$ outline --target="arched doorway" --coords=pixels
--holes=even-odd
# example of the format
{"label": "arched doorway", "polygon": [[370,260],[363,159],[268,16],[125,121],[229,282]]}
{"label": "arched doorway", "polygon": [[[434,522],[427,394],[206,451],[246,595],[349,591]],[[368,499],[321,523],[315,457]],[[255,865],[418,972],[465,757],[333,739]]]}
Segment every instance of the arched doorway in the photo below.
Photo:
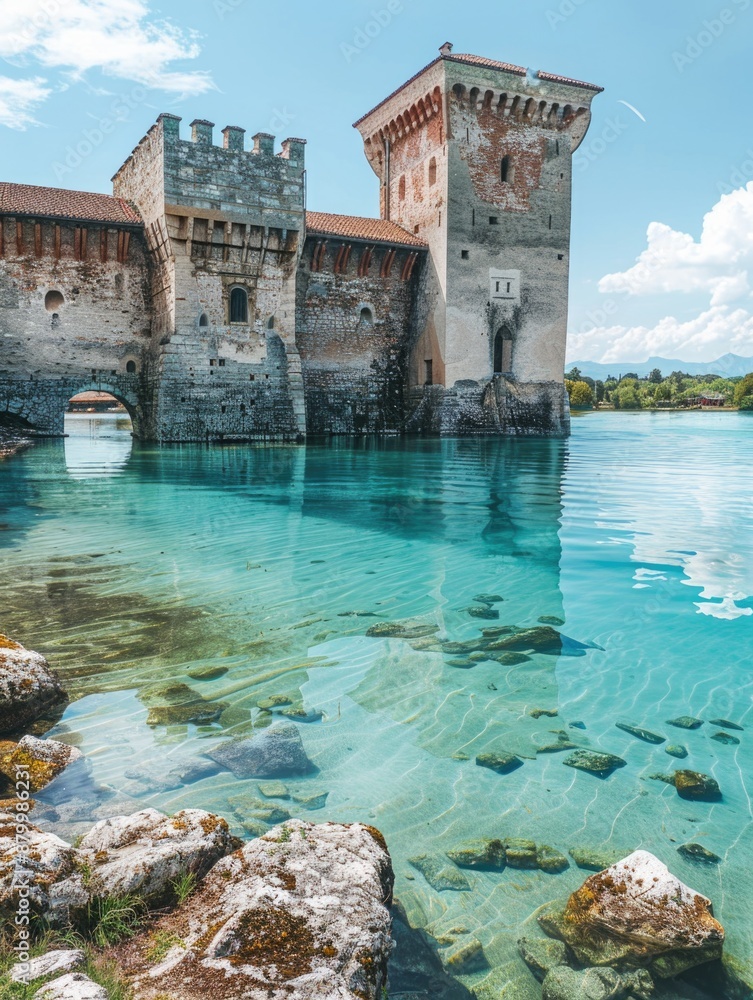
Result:
{"label": "arched doorway", "polygon": [[99,390],[85,390],[71,397],[68,403],[64,419],[66,467],[73,478],[88,478],[115,475],[124,468],[131,454],[133,440],[134,426],[129,409],[123,402],[110,393]]}
{"label": "arched doorway", "polygon": [[512,349],[513,343],[511,331],[506,327],[501,327],[495,336],[494,345],[493,370],[494,374],[510,374],[512,371]]}

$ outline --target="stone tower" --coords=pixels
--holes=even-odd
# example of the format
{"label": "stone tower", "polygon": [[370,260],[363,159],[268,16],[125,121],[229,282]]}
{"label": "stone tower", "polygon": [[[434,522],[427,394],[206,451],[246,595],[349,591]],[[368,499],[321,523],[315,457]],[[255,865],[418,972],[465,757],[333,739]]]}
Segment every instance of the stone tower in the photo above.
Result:
{"label": "stone tower", "polygon": [[563,383],[567,326],[572,157],[590,125],[590,103],[601,87],[472,55],[454,53],[447,42],[438,57],[355,124],[364,141],[365,153],[380,182],[380,214],[427,240],[430,256],[410,351],[408,379],[418,421],[424,428],[452,434],[472,425],[490,432],[568,434],[569,409]]}
{"label": "stone tower", "polygon": [[180,138],[180,117],[163,113],[113,179],[114,195],[139,207],[152,259],[152,357],[148,372],[154,401],[154,437],[160,440],[243,440],[249,437],[296,439],[306,431],[300,361],[295,345],[295,282],[305,231],[304,190],[304,140],[288,138],[276,154],[274,135],[256,133],[251,149],[245,149],[244,130],[231,125],[222,130],[222,145],[214,144],[212,122],[194,119],[189,140]]}

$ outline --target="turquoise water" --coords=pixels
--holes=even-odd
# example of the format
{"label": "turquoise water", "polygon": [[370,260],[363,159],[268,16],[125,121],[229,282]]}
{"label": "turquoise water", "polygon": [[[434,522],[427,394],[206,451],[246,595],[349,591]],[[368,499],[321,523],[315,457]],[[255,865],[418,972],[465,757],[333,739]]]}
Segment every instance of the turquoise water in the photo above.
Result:
{"label": "turquoise water", "polygon": [[[164,448],[132,444],[127,423],[112,415],[70,417],[68,439],[41,444],[0,467],[0,540],[3,574],[3,630],[46,655],[63,676],[73,700],[51,735],[78,744],[91,761],[95,781],[118,791],[46,813],[62,836],[74,836],[100,815],[152,806],[169,811],[192,805],[224,813],[243,834],[230,801],[242,791],[257,795],[257,781],[239,781],[227,772],[173,790],[159,790],[158,778],[179,761],[263,723],[256,701],[282,693],[323,716],[298,728],[319,773],[285,782],[297,796],[327,791],[325,806],[313,810],[288,799],[275,804],[311,820],[368,821],[383,830],[394,858],[397,895],[412,922],[450,949],[475,934],[501,976],[525,975],[514,948],[521,926],[541,904],[576,889],[587,874],[574,866],[558,875],[508,869],[500,873],[465,872],[473,891],[435,890],[407,858],[442,854],[470,837],[523,836],[565,851],[575,846],[651,850],[684,881],[711,897],[733,953],[753,964],[750,933],[753,886],[751,651],[753,603],[753,469],[749,460],[753,420],[744,414],[605,414],[578,417],[570,441],[370,441],[305,447]],[[453,656],[363,634],[378,620],[436,624],[442,639],[469,641],[491,624],[535,625],[540,615],[561,617],[570,655],[540,655],[513,667],[486,660],[467,670],[448,665]],[[189,685],[199,696],[229,705],[211,725],[147,726],[148,686],[168,680]],[[628,763],[605,781],[563,765],[563,753],[536,754],[536,748],[555,741],[561,729],[577,744],[621,755]],[[649,775],[685,766],[713,775],[724,793],[720,803],[691,803]],[[738,746],[715,743],[711,724],[690,732],[665,725],[679,715],[729,719],[744,727]],[[690,756],[682,762],[614,727],[617,721],[643,726],[687,747]],[[474,765],[475,754],[500,746],[521,756],[523,766],[504,776]],[[479,591],[503,595],[498,622],[475,619],[466,611]],[[678,844],[698,842],[723,858],[718,866],[697,866],[677,854]],[[187,673],[208,665],[227,669],[214,680],[192,680]],[[536,707],[558,712],[557,717],[531,717]],[[463,979],[475,986],[483,972]]]}

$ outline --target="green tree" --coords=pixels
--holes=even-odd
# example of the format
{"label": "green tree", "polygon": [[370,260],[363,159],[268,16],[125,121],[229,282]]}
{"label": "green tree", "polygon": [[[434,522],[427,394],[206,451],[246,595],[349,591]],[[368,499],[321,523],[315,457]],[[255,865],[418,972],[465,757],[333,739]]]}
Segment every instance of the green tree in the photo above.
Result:
{"label": "green tree", "polygon": [[642,403],[639,395],[637,379],[622,380],[619,387],[612,392],[612,399],[615,409],[633,410],[642,408]]}
{"label": "green tree", "polygon": [[660,368],[654,368],[651,372],[648,377],[648,381],[654,384],[660,384],[663,380],[662,374]]}
{"label": "green tree", "polygon": [[584,381],[580,380],[578,381],[570,381],[569,384],[572,387],[568,389],[570,398],[571,405],[578,407],[592,406],[594,402],[594,394],[592,388]]}
{"label": "green tree", "polygon": [[569,372],[565,373],[565,379],[572,382],[578,382],[581,378],[581,371],[578,367],[573,367]]}
{"label": "green tree", "polygon": [[734,404],[742,408],[749,409],[753,407],[743,405],[744,400],[748,397],[753,396],[753,372],[743,377],[737,384],[734,389]]}

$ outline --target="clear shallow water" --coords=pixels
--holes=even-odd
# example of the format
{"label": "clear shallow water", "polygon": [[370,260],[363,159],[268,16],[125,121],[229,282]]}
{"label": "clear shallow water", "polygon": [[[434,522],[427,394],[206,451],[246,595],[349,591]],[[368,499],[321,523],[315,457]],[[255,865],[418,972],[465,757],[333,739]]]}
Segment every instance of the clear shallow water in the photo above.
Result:
{"label": "clear shallow water", "polygon": [[[303,448],[155,448],[132,443],[125,423],[112,415],[72,417],[67,440],[44,444],[0,466],[0,555],[3,572],[3,630],[45,654],[63,675],[74,700],[51,734],[78,744],[91,760],[95,780],[119,790],[106,809],[203,807],[235,819],[229,799],[258,786],[225,773],[175,790],[150,792],[132,773],[163,774],[178,760],[201,753],[227,736],[251,731],[259,699],[285,692],[324,714],[321,721],[299,725],[305,746],[320,773],[286,782],[293,793],[329,792],[323,809],[277,803],[311,820],[370,821],[383,830],[394,857],[398,898],[413,923],[445,942],[474,934],[483,942],[490,965],[523,976],[513,943],[536,907],[579,886],[586,874],[574,866],[560,876],[524,871],[466,872],[473,891],[435,891],[407,859],[423,852],[439,856],[471,837],[520,836],[566,850],[574,846],[650,849],[684,880],[711,897],[733,953],[753,963],[750,928],[753,895],[751,615],[753,611],[753,469],[749,461],[753,420],[745,414],[596,414],[576,419],[571,441],[440,441],[344,443]],[[403,640],[366,638],[364,631],[378,619],[436,623],[449,640],[474,639],[486,624],[465,611],[479,592],[503,594],[499,624],[533,625],[542,614],[561,617],[567,637],[599,645],[578,656],[544,656],[511,668],[488,660],[467,671],[451,667],[442,653],[415,650]],[[147,726],[146,687],[167,680],[188,683],[200,696],[230,705],[213,726]],[[628,764],[604,781],[562,765],[563,754],[535,754],[561,728],[580,744],[621,755]],[[680,765],[714,775],[725,794],[720,804],[689,803],[651,775]],[[716,726],[689,733],[665,724],[682,714],[730,719],[745,727],[737,747],[711,741]],[[498,745],[521,755],[525,765],[505,777],[474,765],[474,755]],[[617,721],[643,726],[690,750],[684,763],[614,727]],[[87,826],[101,801],[59,810],[58,832],[68,836]],[[724,858],[718,867],[687,863],[675,848],[695,840]],[[191,680],[187,672],[211,664],[228,670],[213,681]],[[558,718],[531,718],[531,708],[557,709]],[[379,617],[342,616],[364,610]]]}

